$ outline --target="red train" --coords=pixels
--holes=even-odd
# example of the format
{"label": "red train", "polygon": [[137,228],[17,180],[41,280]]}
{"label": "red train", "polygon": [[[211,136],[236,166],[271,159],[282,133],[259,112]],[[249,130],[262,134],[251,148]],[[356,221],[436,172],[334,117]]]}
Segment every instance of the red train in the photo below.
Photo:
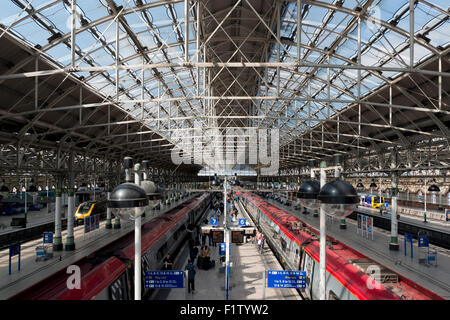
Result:
{"label": "red train", "polygon": [[[32,300],[124,300],[133,299],[134,291],[133,285],[134,281],[134,232],[132,231],[126,235],[108,244],[86,257],[74,263],[81,269],[81,289],[68,289],[66,282],[69,276],[65,268],[12,297],[9,299]],[[142,241],[141,245],[142,261],[142,273],[148,270],[159,270],[162,264],[162,260],[168,252],[172,253],[175,249],[184,244],[190,237],[188,233],[192,232],[195,237],[195,225],[199,222],[210,203],[212,195],[208,192],[191,199],[142,225]],[[146,297],[150,291],[145,290],[142,283],[142,297]]]}
{"label": "red train", "polygon": [[[443,300],[443,298],[389,269],[364,255],[327,235],[327,253],[326,279],[327,287],[326,298],[331,300]],[[242,193],[241,199],[245,208],[257,225],[259,224],[273,250],[287,270],[305,270],[307,274],[307,287],[305,291],[306,298],[313,299],[318,299],[319,295],[319,231],[304,223],[300,220],[267,202],[258,196],[248,193]],[[375,275],[373,279],[369,274]]]}

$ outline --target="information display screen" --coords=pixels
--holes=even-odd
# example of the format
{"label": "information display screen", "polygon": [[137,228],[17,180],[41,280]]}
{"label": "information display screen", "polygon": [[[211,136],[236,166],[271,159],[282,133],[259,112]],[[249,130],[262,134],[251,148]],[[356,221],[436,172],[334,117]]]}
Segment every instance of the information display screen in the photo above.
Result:
{"label": "information display screen", "polygon": [[244,241],[244,231],[232,231],[232,243],[243,243]]}
{"label": "information display screen", "polygon": [[217,231],[211,230],[212,240],[213,243],[220,243],[224,242],[224,231]]}

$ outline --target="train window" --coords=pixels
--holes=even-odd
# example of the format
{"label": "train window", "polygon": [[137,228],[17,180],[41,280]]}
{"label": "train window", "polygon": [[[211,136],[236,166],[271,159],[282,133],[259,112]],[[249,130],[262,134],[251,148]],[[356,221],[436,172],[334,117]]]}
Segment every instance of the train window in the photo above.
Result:
{"label": "train window", "polygon": [[173,238],[175,241],[178,239],[179,230],[178,229],[175,233],[174,231]]}
{"label": "train window", "polygon": [[156,254],[157,260],[162,260],[165,254],[165,252],[167,249],[167,245],[165,242],[165,244],[161,246],[161,247],[157,252],[157,256]]}
{"label": "train window", "polygon": [[286,252],[287,250],[287,245],[286,241],[282,238],[280,238],[281,246],[283,251]]}
{"label": "train window", "polygon": [[127,299],[126,280],[126,276],[124,272],[118,279],[111,284],[109,288],[110,294],[110,299],[113,300],[125,300]]}
{"label": "train window", "polygon": [[340,300],[340,298],[331,290],[329,291],[328,300]]}

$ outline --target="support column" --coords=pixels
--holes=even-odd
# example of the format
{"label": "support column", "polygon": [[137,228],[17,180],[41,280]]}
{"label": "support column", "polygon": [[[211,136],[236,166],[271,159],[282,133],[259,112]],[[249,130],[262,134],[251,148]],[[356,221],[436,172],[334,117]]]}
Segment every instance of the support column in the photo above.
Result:
{"label": "support column", "polygon": [[[340,229],[347,229],[346,219],[345,217],[340,220]],[[335,154],[334,157],[336,166],[340,166],[340,154]],[[336,179],[340,179],[341,175],[341,173],[338,167],[336,167],[335,170],[335,177]]]}
{"label": "support column", "polygon": [[[315,179],[315,175],[313,170],[314,168],[314,160],[309,160],[309,166],[311,170],[311,180],[314,181]],[[319,210],[315,209],[314,208],[313,217],[317,217],[319,216],[318,211]],[[306,210],[305,212],[307,212]]]}
{"label": "support column", "polygon": [[[107,229],[112,229],[112,224],[111,219],[112,221],[111,214],[111,208],[107,207],[107,217],[105,227]],[[110,187],[108,184],[107,195],[107,200],[111,199],[110,198],[110,195],[111,191]]]}
{"label": "support column", "polygon": [[75,250],[74,229],[74,215],[75,209],[74,211],[75,204],[74,191],[75,190],[70,187],[68,191],[68,201],[67,222],[67,233],[65,246],[65,250],[67,251],[71,251]]}
{"label": "support column", "polygon": [[120,219],[119,217],[116,217],[114,222],[113,229],[119,229],[121,228],[121,224]]}
{"label": "support column", "polygon": [[391,250],[398,251],[399,249],[398,235],[397,212],[397,205],[398,183],[398,173],[393,171],[392,176],[392,186],[391,190],[392,202],[391,207],[392,205],[391,216],[391,240],[389,245],[389,249]]}
{"label": "support column", "polygon": [[63,246],[61,232],[62,228],[61,221],[61,190],[59,185],[55,191],[56,198],[55,203],[55,234],[53,248],[54,251],[61,251],[63,250]]}
{"label": "support column", "polygon": [[[319,273],[320,277],[320,285],[319,290],[320,296],[320,300],[326,300],[326,213],[324,209],[320,207],[320,261],[319,259],[320,267]],[[320,189],[326,184],[326,172],[324,169],[326,166],[326,162],[322,161],[320,165],[321,168],[320,173]]]}
{"label": "support column", "polygon": [[[140,216],[135,219],[135,253],[134,270],[135,284],[135,288],[134,292],[135,300],[141,300],[141,282],[140,280],[142,275],[141,270],[141,216]],[[139,277],[139,279],[135,278]]]}

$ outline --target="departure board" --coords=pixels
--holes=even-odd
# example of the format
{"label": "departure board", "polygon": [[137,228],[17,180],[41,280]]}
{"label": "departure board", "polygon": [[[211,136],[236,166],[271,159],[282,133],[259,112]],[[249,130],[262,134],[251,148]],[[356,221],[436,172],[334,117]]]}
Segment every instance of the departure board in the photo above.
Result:
{"label": "departure board", "polygon": [[232,243],[240,243],[240,244],[244,242],[244,231],[232,231]]}
{"label": "departure board", "polygon": [[212,240],[213,243],[220,243],[224,242],[224,231],[217,231],[211,230]]}

